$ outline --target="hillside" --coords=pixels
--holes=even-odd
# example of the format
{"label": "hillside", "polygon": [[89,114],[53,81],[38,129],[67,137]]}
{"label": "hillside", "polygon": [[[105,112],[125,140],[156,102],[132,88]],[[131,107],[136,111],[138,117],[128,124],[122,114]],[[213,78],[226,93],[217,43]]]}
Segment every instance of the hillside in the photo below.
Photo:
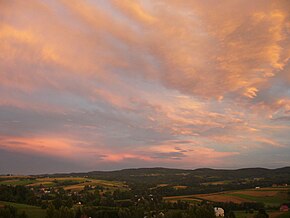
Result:
{"label": "hillside", "polygon": [[[9,205],[18,208],[19,213],[25,212],[30,217],[41,217],[46,211],[40,208],[45,208],[52,213],[76,213],[78,208],[84,208],[80,213],[88,214],[92,217],[99,217],[97,213],[119,214],[125,207],[127,212],[134,211],[138,208],[144,210],[149,208],[149,212],[162,210],[165,214],[170,211],[182,211],[186,214],[193,205],[203,208],[206,204],[208,212],[215,206],[224,208],[226,212],[232,211],[244,217],[250,208],[256,214],[260,208],[266,209],[272,217],[284,216],[288,214],[279,212],[280,205],[284,204],[289,205],[290,191],[288,184],[290,180],[290,167],[276,169],[250,168],[233,170],[213,169],[206,168],[191,170],[159,168],[150,168],[128,169],[113,171],[96,171],[84,173],[55,174],[50,175],[17,176],[9,175],[0,177],[0,203],[5,211],[4,205]],[[140,217],[144,217],[145,211],[143,211]],[[106,217],[118,217],[110,215]]]}
{"label": "hillside", "polygon": [[182,185],[191,186],[203,183],[208,183],[220,181],[238,181],[242,182],[244,180],[258,181],[263,182],[259,185],[263,185],[264,182],[268,186],[274,184],[290,183],[290,167],[286,167],[282,168],[275,169],[257,168],[248,168],[233,170],[214,169],[204,168],[192,170],[177,169],[163,168],[145,168],[127,169],[112,171],[95,171],[84,173],[56,174],[49,176],[74,176],[89,177],[99,179],[122,181],[129,183],[163,184],[163,183],[175,185]]}

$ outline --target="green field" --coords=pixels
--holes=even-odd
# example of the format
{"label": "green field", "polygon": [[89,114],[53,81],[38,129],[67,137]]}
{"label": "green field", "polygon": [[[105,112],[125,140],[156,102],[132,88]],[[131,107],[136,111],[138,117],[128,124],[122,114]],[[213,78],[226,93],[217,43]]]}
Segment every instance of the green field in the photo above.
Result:
{"label": "green field", "polygon": [[[290,216],[290,212],[285,212],[271,211],[266,212],[269,214],[270,218],[289,218]],[[244,211],[235,211],[236,218],[253,218],[253,216],[258,212],[252,213],[254,214],[247,213]]]}
{"label": "green field", "polygon": [[236,216],[236,218],[252,218],[254,214],[250,214],[243,211],[236,211],[234,212]]}
{"label": "green field", "polygon": [[8,180],[0,181],[0,186],[1,184],[6,185],[27,185],[32,184],[36,182],[35,180],[23,179],[14,179],[12,180]]}
{"label": "green field", "polygon": [[27,214],[29,218],[40,218],[45,217],[46,212],[47,211],[38,207],[24,204],[13,203],[11,202],[6,202],[0,201],[0,204],[3,205],[10,205],[16,208],[17,208],[19,214],[20,213],[23,211]]}
{"label": "green field", "polygon": [[280,194],[278,193],[277,195],[273,196],[265,196],[261,197],[248,195],[247,194],[235,193],[230,193],[228,194],[223,194],[226,196],[234,196],[239,197],[243,199],[248,200],[250,202],[259,202],[263,203],[267,206],[274,206],[278,207],[283,203],[284,203],[286,199]]}

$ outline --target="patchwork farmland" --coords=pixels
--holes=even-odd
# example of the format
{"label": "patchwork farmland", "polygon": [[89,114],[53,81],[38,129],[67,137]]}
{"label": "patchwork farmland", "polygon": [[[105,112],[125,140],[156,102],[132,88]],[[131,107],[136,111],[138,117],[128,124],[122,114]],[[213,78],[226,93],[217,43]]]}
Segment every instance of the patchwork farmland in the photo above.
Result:
{"label": "patchwork farmland", "polygon": [[45,188],[54,187],[63,188],[66,190],[80,191],[84,189],[86,185],[87,186],[99,186],[109,190],[114,190],[119,189],[124,190],[128,189],[128,187],[124,182],[114,181],[110,181],[94,179],[89,178],[77,177],[37,177],[29,176],[25,177],[21,176],[13,176],[9,177],[5,176],[0,176],[0,185],[21,185],[26,186],[31,188],[41,186]]}
{"label": "patchwork farmland", "polygon": [[176,201],[180,200],[196,202],[205,200],[215,202],[231,202],[239,204],[245,202],[259,202],[263,203],[267,206],[275,206],[277,207],[286,201],[287,201],[287,194],[290,189],[285,187],[281,188],[269,188],[251,189],[235,191],[231,191],[215,193],[208,194],[190,195],[180,196],[176,196],[164,197],[165,200],[170,201]]}
{"label": "patchwork farmland", "polygon": [[[98,218],[100,214],[118,217],[120,213],[127,213],[126,218],[135,213],[135,211],[142,210],[140,214],[132,217],[142,218],[146,215],[161,213],[165,214],[165,217],[178,214],[174,217],[182,217],[181,213],[191,217],[192,210],[202,210],[206,213],[214,212],[213,207],[221,207],[226,215],[233,212],[237,218],[253,218],[263,210],[272,218],[285,218],[290,215],[288,211],[280,211],[280,206],[289,207],[290,190],[287,186],[290,182],[288,168],[276,170],[250,169],[229,171],[223,170],[202,169],[193,171],[173,169],[155,168],[151,169],[132,169],[109,172],[98,172],[61,174],[26,176],[0,176],[0,216],[11,207],[16,208],[19,216],[25,212],[29,218],[44,217],[53,217],[51,214],[73,214],[79,213]],[[210,215],[202,218],[215,216]]]}

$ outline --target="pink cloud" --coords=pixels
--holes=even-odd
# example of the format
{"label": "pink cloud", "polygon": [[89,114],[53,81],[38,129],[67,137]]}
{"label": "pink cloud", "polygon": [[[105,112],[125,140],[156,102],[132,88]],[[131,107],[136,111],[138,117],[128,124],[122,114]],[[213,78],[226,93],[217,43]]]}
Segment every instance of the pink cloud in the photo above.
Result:
{"label": "pink cloud", "polygon": [[140,160],[145,163],[186,165],[193,166],[199,163],[204,165],[223,164],[232,157],[242,160],[245,150],[272,149],[283,154],[288,152],[289,138],[290,101],[289,88],[290,83],[289,70],[289,5],[288,1],[262,2],[228,1],[224,2],[204,1],[149,0],[145,1],[104,1],[100,3],[73,0],[43,1],[28,0],[24,2],[16,1],[1,1],[0,42],[0,132],[2,149],[75,159],[79,158],[86,163],[124,163],[128,160]]}

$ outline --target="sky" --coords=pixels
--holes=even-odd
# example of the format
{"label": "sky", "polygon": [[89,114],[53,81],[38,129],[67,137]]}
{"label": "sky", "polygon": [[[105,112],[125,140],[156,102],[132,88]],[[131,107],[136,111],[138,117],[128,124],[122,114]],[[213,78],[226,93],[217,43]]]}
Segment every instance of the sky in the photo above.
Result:
{"label": "sky", "polygon": [[223,1],[209,0],[57,0],[0,0],[0,173],[31,174],[39,173],[70,172],[146,167],[165,167],[191,169],[203,167],[220,168],[266,167],[275,168],[290,165],[290,10],[290,0],[269,1],[265,0],[227,0]]}

